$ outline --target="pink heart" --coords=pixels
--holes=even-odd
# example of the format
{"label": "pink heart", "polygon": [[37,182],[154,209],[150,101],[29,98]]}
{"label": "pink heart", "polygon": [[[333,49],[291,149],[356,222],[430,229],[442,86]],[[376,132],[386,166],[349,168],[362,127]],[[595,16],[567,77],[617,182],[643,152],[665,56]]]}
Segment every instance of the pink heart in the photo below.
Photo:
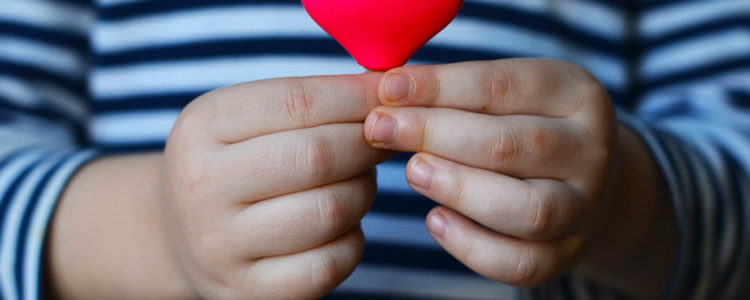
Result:
{"label": "pink heart", "polygon": [[410,57],[454,19],[463,4],[463,0],[302,0],[302,4],[313,19],[351,54],[359,64],[370,70],[383,71],[405,64]]}

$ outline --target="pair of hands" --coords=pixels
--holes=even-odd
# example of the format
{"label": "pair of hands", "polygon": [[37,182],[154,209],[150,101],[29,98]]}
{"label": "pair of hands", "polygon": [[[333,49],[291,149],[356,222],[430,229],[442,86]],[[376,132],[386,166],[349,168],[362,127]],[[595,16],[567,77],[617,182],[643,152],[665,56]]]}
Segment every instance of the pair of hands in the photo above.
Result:
{"label": "pair of hands", "polygon": [[609,203],[605,190],[612,181],[612,168],[617,140],[615,115],[607,93],[593,76],[575,65],[550,60],[516,59],[400,68],[385,73],[267,80],[242,84],[206,93],[185,108],[171,134],[166,147],[166,188],[162,211],[166,238],[182,274],[198,295],[208,298],[315,298],[330,292],[355,269],[365,247],[359,222],[371,206],[376,190],[374,166],[394,155],[392,150],[417,152],[405,169],[409,184],[418,192],[441,204],[427,215],[427,227],[437,242],[456,258],[480,274],[497,281],[524,286],[537,285],[571,270],[579,261],[592,234],[601,226]]}

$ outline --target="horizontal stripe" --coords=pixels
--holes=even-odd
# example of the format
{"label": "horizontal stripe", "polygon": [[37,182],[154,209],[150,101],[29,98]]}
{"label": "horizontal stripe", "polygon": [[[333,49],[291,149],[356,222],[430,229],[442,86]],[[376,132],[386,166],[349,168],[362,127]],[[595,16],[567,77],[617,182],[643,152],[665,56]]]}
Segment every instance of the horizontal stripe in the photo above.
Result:
{"label": "horizontal stripe", "polygon": [[[424,219],[429,212],[439,204],[429,199],[410,190],[398,192],[391,192],[382,187],[382,181],[378,180],[379,190],[372,208],[372,212],[384,213],[402,216],[414,217]],[[403,183],[406,184],[405,178]],[[403,174],[403,167],[401,171]]]}
{"label": "horizontal stripe", "polygon": [[91,82],[93,94],[97,97],[121,97],[127,95],[206,91],[220,87],[237,83],[262,79],[283,77],[328,74],[348,74],[359,73],[363,71],[353,60],[342,58],[318,58],[314,60],[304,57],[264,56],[256,57],[217,58],[197,61],[157,63],[138,65],[94,71]]}
{"label": "horizontal stripe", "polygon": [[100,24],[95,28],[93,43],[96,50],[101,53],[120,52],[133,49],[225,39],[264,37],[268,36],[287,37],[305,36],[310,37],[327,37],[326,33],[310,18],[301,6],[253,6],[249,5],[236,7],[213,7],[201,10],[181,11],[149,16],[117,22],[108,22]]}
{"label": "horizontal stripe", "polygon": [[15,23],[0,20],[0,36],[7,36],[20,37],[75,50],[82,53],[88,50],[88,45],[87,36],[80,34],[68,32],[54,27],[48,28],[44,28],[36,27],[31,25]]}
{"label": "horizontal stripe", "polygon": [[102,97],[97,99],[91,103],[91,111],[94,113],[107,113],[127,111],[152,110],[169,109],[182,109],[190,102],[205,92],[203,91],[188,93],[174,93],[147,95],[137,95],[139,96],[124,95],[121,97],[114,97],[108,98]]}
{"label": "horizontal stripe", "polygon": [[680,72],[681,73],[667,75],[659,78],[656,78],[644,84],[643,88],[646,94],[657,92],[661,89],[668,90],[675,90],[681,88],[687,87],[694,84],[711,85],[716,83],[718,79],[735,77],[739,74],[746,74],[750,68],[750,54],[733,59],[725,59],[709,65],[705,65]]}
{"label": "horizontal stripe", "polygon": [[81,77],[73,78],[53,72],[45,68],[41,68],[37,66],[7,61],[0,59],[0,75],[15,77],[23,80],[27,80],[32,82],[41,81],[51,85],[53,84],[59,86],[59,88],[64,89],[66,93],[74,95],[86,95],[86,85]]}
{"label": "horizontal stripe", "polygon": [[78,96],[70,94],[68,92],[53,85],[42,82],[21,80],[7,75],[0,75],[0,102],[4,102],[28,110],[50,111],[59,115],[58,118],[69,118],[79,120],[83,120],[88,114],[85,101]]}
{"label": "horizontal stripe", "polygon": [[515,288],[474,275],[459,274],[447,272],[439,272],[432,270],[426,271],[403,268],[388,267],[360,264],[351,276],[338,287],[337,291],[382,294],[389,295],[396,299],[402,296],[407,297],[427,297],[433,299],[472,299],[476,300],[487,299],[512,299],[515,295]]}
{"label": "horizontal stripe", "polygon": [[426,229],[424,218],[405,217],[374,212],[370,212],[361,220],[361,225],[367,241],[371,242],[389,244],[400,244],[405,246],[432,249],[440,249],[437,244],[428,233]]}
{"label": "horizontal stripe", "polygon": [[405,247],[399,244],[386,244],[382,243],[368,242],[366,246],[363,258],[361,263],[372,265],[388,266],[426,270],[445,271],[460,273],[475,274],[475,273],[453,257],[443,249],[430,249],[409,247]]}
{"label": "horizontal stripe", "polygon": [[78,79],[83,77],[85,68],[85,59],[69,49],[62,48],[57,46],[17,37],[4,37],[0,36],[0,45],[4,45],[0,49],[0,60],[35,66],[40,69],[44,69],[61,75]]}
{"label": "horizontal stripe", "polygon": [[720,62],[730,60],[741,57],[750,57],[750,32],[744,29],[737,29],[714,34],[707,36],[700,36],[684,42],[659,49],[648,54],[644,57],[641,74],[647,81],[655,78],[668,76],[670,74],[679,73],[699,67],[715,65]]}
{"label": "horizontal stripe", "polygon": [[54,28],[64,31],[84,35],[86,35],[93,22],[93,12],[89,9],[84,8],[80,6],[67,4],[54,1],[4,1],[2,7],[0,7],[0,21],[23,24],[45,28]]}
{"label": "horizontal stripe", "polygon": [[140,142],[165,141],[170,133],[172,127],[178,116],[180,111],[168,109],[169,110],[159,110],[132,112],[118,113],[98,115],[93,118],[90,125],[90,138],[94,141],[102,143],[117,143]]}
{"label": "horizontal stripe", "polygon": [[409,185],[407,184],[404,169],[405,165],[401,162],[391,160],[377,166],[377,172],[378,190],[391,193],[413,194]]}
{"label": "horizontal stripe", "polygon": [[693,27],[699,24],[723,19],[732,18],[738,15],[750,13],[750,6],[744,1],[681,1],[680,4],[667,6],[659,9],[646,10],[641,19],[641,32],[646,38],[651,39],[657,38],[678,31],[682,31],[689,27]]}
{"label": "horizontal stripe", "polygon": [[643,42],[642,51],[647,52],[662,47],[664,47],[700,36],[706,36],[726,31],[745,28],[750,21],[750,16],[746,15],[740,15],[710,20],[704,23],[700,23],[693,26],[687,27],[681,30],[673,32],[651,39],[647,39]]}

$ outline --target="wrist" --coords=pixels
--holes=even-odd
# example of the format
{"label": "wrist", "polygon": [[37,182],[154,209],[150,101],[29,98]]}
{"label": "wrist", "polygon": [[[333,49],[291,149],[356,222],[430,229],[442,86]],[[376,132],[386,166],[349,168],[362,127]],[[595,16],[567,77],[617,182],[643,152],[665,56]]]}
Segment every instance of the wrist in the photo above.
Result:
{"label": "wrist", "polygon": [[618,289],[642,299],[654,299],[662,296],[670,276],[675,244],[675,228],[673,212],[665,181],[657,164],[646,146],[635,133],[621,124],[618,129],[618,149],[614,170],[610,197],[610,208],[607,216],[603,218],[602,230],[593,236],[590,249],[578,271],[582,275]]}
{"label": "wrist", "polygon": [[163,159],[161,154],[150,154],[103,158],[90,163],[79,171],[70,181],[61,198],[49,228],[48,271],[51,286],[61,298],[110,298],[114,296],[130,298],[183,298],[191,296],[191,292],[180,275],[163,239],[158,210]]}

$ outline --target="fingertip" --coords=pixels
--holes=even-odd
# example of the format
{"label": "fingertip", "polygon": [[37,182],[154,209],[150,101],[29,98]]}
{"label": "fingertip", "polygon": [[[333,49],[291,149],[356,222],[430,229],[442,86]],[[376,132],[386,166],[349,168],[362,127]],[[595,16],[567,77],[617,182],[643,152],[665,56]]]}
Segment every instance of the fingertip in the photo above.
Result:
{"label": "fingertip", "polygon": [[436,207],[429,212],[426,218],[426,223],[428,231],[437,239],[442,239],[448,226],[449,226],[449,222],[444,213],[442,207]]}
{"label": "fingertip", "polygon": [[414,93],[416,86],[414,78],[406,68],[396,68],[385,73],[381,78],[378,89],[379,93],[379,98],[382,104],[393,106],[399,106],[404,104]]}

